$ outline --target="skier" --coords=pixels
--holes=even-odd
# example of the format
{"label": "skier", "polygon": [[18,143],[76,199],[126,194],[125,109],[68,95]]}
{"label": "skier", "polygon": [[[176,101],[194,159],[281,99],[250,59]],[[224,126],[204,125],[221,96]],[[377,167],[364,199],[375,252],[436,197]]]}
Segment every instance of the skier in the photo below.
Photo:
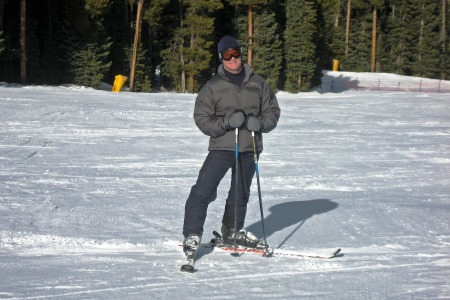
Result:
{"label": "skier", "polygon": [[[253,233],[243,230],[252,179],[255,173],[255,163],[253,154],[252,131],[256,137],[258,155],[263,151],[262,133],[267,133],[275,128],[280,116],[280,110],[277,99],[270,87],[262,77],[254,72],[250,66],[242,61],[242,52],[240,43],[233,36],[226,35],[218,42],[218,53],[221,64],[218,69],[218,73],[203,86],[196,99],[194,111],[194,119],[197,126],[204,134],[210,137],[209,144],[209,152],[200,170],[198,178],[190,193],[185,205],[185,211],[183,231],[184,238],[183,249],[187,257],[192,257],[200,244],[208,206],[217,196],[217,186],[231,167],[231,185],[226,202],[221,229],[224,242],[233,243],[250,247],[254,247],[261,242]],[[238,176],[236,176],[236,143],[238,147]],[[238,185],[236,194],[236,179]]]}

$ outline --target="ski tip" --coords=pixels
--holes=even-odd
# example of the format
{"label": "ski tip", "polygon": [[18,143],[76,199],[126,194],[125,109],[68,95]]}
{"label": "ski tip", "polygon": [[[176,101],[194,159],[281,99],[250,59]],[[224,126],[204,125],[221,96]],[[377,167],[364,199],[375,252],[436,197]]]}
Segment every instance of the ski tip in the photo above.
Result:
{"label": "ski tip", "polygon": [[190,273],[194,273],[195,271],[194,267],[190,265],[183,265],[182,267],[181,265],[180,271]]}
{"label": "ski tip", "polygon": [[339,248],[333,253],[332,257],[335,257],[341,252],[341,248]]}
{"label": "ski tip", "polygon": [[270,258],[270,257],[274,257],[273,252],[267,252],[263,254],[263,257]]}

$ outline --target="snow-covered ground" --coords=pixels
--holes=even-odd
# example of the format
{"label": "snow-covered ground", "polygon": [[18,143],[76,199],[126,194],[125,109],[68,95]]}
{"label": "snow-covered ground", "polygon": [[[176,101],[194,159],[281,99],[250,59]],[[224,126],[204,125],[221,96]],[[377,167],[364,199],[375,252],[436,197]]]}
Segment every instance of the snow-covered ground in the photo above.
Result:
{"label": "snow-covered ground", "polygon": [[[282,113],[278,128],[265,136],[265,150],[260,160],[261,187],[268,240],[274,248],[319,253],[342,247],[343,256],[327,260],[287,257],[266,258],[249,253],[237,258],[225,253],[201,253],[194,274],[180,273],[179,265],[183,256],[180,246],[184,204],[207,152],[207,139],[195,126],[192,116],[195,95],[168,93],[151,94],[101,91],[71,86],[50,87],[9,85],[2,83],[0,89],[0,299],[233,299],[238,298],[261,299],[450,299],[450,94],[373,91],[315,92],[296,94],[278,93]],[[229,183],[228,175],[220,186],[217,200],[210,207],[203,240],[208,241],[213,230],[220,229],[220,222]],[[254,182],[246,227],[261,236],[261,223],[257,190]]]}

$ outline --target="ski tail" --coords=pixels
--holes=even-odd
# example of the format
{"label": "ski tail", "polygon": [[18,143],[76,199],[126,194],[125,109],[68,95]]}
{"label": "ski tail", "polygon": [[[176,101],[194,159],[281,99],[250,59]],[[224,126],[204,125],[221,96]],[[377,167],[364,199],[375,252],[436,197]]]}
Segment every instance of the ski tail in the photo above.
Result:
{"label": "ski tail", "polygon": [[189,273],[193,273],[195,272],[194,263],[194,259],[192,258],[186,258],[186,260],[182,265],[180,269],[180,271]]}

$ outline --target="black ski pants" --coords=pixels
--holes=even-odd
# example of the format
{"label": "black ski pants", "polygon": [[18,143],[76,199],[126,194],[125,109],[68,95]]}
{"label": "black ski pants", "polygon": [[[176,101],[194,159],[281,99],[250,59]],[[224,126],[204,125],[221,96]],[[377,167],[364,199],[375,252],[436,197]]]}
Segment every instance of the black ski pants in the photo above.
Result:
{"label": "black ski pants", "polygon": [[[231,167],[232,170],[231,175],[231,183],[226,202],[222,224],[230,228],[234,228],[235,206],[235,201],[237,200],[237,228],[239,230],[243,228],[247,209],[247,204],[249,199],[251,182],[255,173],[255,165],[253,152],[247,152],[239,153],[238,158],[238,171],[240,176],[236,179],[236,161],[235,152],[231,151],[221,151],[215,150],[209,152],[204,162],[195,185],[191,189],[191,191],[185,205],[185,211],[183,231],[183,235],[186,237],[192,234],[197,234],[202,236],[204,224],[206,219],[208,205],[216,199],[217,195],[217,189],[221,181]],[[237,195],[237,199],[235,195],[236,189],[236,180],[238,181]]]}

